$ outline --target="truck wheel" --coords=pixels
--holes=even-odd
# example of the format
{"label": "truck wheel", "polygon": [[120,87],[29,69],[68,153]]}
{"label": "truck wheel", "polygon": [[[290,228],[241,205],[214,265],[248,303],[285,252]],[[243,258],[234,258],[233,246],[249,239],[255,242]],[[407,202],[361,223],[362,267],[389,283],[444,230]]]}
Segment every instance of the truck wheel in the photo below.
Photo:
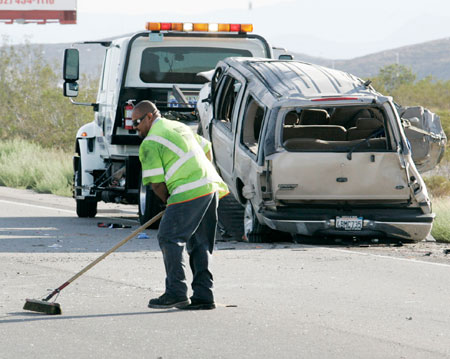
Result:
{"label": "truck wheel", "polygon": [[76,210],[78,217],[83,218],[92,218],[96,216],[97,212],[97,201],[83,200],[76,199]]}
{"label": "truck wheel", "polygon": [[[76,212],[79,218],[92,218],[96,216],[97,212],[97,201],[88,199],[76,199]],[[76,163],[76,167],[74,173],[74,183],[77,187],[82,185],[81,178],[81,160],[79,157]],[[75,194],[77,195],[81,194],[81,190],[75,190]]]}
{"label": "truck wheel", "polygon": [[[150,186],[144,186],[141,181],[140,187],[139,200],[139,220],[141,225],[145,223],[156,215],[164,209],[164,205],[160,198],[154,193]],[[160,226],[159,225],[160,220],[159,220],[147,228],[156,229]]]}
{"label": "truck wheel", "polygon": [[244,215],[244,233],[249,243],[263,243],[269,241],[269,236],[270,230],[266,225],[260,224],[257,218],[252,205],[250,201],[247,201],[246,203]]}

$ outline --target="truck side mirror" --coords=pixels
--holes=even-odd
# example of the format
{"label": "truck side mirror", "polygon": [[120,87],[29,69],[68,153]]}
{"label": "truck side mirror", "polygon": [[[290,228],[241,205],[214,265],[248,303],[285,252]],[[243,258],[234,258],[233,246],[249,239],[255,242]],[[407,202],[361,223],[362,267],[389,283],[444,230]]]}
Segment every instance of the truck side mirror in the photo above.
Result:
{"label": "truck side mirror", "polygon": [[67,97],[77,97],[78,95],[78,84],[75,82],[67,82],[67,80],[64,84],[63,91],[64,96]]}
{"label": "truck side mirror", "polygon": [[64,57],[63,72],[63,77],[65,81],[63,88],[63,93],[65,97],[78,97],[78,85],[77,81],[79,78],[79,54],[78,49],[65,49]]}
{"label": "truck side mirror", "polygon": [[63,77],[65,81],[70,82],[76,82],[79,78],[79,54],[78,49],[65,49],[64,58],[63,73]]}

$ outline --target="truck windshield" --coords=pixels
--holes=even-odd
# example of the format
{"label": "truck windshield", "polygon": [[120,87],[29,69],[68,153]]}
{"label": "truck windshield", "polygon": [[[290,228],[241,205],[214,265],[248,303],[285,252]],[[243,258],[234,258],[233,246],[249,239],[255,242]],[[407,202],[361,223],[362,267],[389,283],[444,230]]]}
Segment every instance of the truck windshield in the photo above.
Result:
{"label": "truck windshield", "polygon": [[243,49],[217,48],[206,47],[153,47],[145,49],[142,53],[140,72],[140,77],[143,82],[150,83],[177,83],[202,84],[208,81],[202,77],[197,76],[197,73],[213,69],[219,61],[227,57],[248,57],[253,55],[250,51]]}

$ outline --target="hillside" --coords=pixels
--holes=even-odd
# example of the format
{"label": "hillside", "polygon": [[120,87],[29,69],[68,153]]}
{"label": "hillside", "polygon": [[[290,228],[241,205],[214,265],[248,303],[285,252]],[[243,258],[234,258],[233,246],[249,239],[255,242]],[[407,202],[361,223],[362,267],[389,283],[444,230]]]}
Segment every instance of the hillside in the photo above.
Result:
{"label": "hillside", "polygon": [[[89,44],[87,45],[79,45],[75,46],[80,50],[80,75],[85,74],[89,76],[94,76],[99,77],[103,61],[105,51],[105,47],[98,44]],[[40,48],[45,59],[54,64],[58,67],[58,71],[62,74],[62,65],[64,53],[64,50],[71,47],[71,44],[63,43],[61,44],[46,44],[30,45],[33,47]]]}
{"label": "hillside", "polygon": [[[306,54],[292,52],[296,59],[346,71],[363,78],[368,78],[376,75],[381,67],[398,62],[403,65],[411,67],[413,72],[417,74],[417,78],[420,79],[431,75],[434,79],[441,80],[450,80],[450,38],[446,38],[438,40],[392,49],[348,60],[329,59],[310,56]],[[96,76],[100,73],[105,48],[97,44],[77,45],[80,50],[81,74],[93,75]],[[40,47],[45,58],[54,63],[61,68],[64,50],[72,44],[52,44],[30,45],[34,47]]]}
{"label": "hillside", "polygon": [[399,64],[411,67],[413,72],[417,74],[417,78],[420,79],[431,75],[434,79],[443,80],[450,80],[450,38],[446,38],[438,40],[397,48],[384,51],[348,60],[336,60],[311,57],[307,55],[303,54],[294,53],[294,57],[297,59],[330,67],[349,72],[363,78],[368,78],[376,75],[381,67],[398,62]]}

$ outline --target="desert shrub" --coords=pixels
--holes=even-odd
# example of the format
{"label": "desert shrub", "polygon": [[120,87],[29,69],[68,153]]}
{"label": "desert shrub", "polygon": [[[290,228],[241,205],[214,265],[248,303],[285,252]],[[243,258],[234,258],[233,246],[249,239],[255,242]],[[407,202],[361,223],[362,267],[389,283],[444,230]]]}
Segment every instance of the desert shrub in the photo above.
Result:
{"label": "desert shrub", "polygon": [[[67,151],[73,150],[75,136],[78,128],[85,123],[92,121],[93,117],[92,108],[72,105],[68,99],[62,95],[62,79],[60,74],[54,70],[60,67],[45,61],[40,49],[33,49],[29,46],[12,46],[5,42],[0,48],[0,109],[0,139],[22,138],[49,148],[61,148]],[[83,88],[78,99],[79,102],[92,102],[95,98],[98,79],[82,78]]]}

